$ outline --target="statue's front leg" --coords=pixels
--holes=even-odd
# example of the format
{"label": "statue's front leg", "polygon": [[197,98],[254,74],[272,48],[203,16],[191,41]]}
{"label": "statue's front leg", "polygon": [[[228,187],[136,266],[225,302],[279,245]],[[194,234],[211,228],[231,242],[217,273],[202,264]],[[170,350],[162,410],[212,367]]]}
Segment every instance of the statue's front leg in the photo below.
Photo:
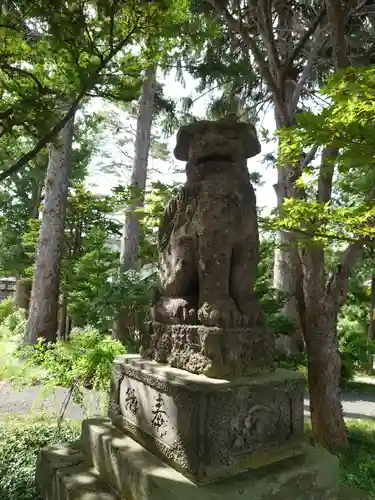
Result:
{"label": "statue's front leg", "polygon": [[168,243],[160,257],[160,269],[159,274],[162,292],[151,308],[151,317],[155,321],[172,324],[197,324],[198,290],[198,280],[197,269],[195,259],[194,246],[191,238],[188,234],[188,229],[184,226],[172,234]]}
{"label": "statue's front leg", "polygon": [[225,240],[225,236],[221,233],[214,231],[204,231],[199,236],[198,248],[199,296],[199,305],[198,318],[201,323],[206,326],[229,327],[239,326],[242,321],[242,316],[229,294],[229,280],[232,250],[231,244]]}

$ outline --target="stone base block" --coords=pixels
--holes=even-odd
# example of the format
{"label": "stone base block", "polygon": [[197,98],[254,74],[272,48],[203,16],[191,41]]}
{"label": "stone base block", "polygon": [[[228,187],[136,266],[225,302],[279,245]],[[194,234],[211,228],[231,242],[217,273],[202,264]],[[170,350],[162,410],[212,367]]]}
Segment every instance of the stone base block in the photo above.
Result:
{"label": "stone base block", "polygon": [[120,356],[115,359],[112,376],[109,411],[112,422],[119,430],[128,434],[149,450],[198,484],[202,484],[281,460],[301,453],[300,444],[303,438],[303,392],[304,378],[299,374],[286,370],[278,370],[266,374],[232,380],[214,379],[180,370],[135,356]]}
{"label": "stone base block", "polygon": [[166,464],[129,437],[121,433],[107,421],[99,419],[91,419],[83,422],[82,441],[83,453],[88,461],[99,471],[101,478],[116,488],[125,499],[140,500],[280,500],[338,500],[339,467],[337,458],[322,450],[303,444],[303,456],[293,458],[276,465],[245,473],[235,477],[211,484],[199,486]]}
{"label": "stone base block", "polygon": [[100,479],[98,471],[89,465],[85,460],[77,444],[62,444],[60,445],[48,446],[42,449],[39,455],[36,468],[36,479],[37,487],[41,495],[44,500],[123,500],[119,494],[110,484]]}
{"label": "stone base block", "polygon": [[370,500],[370,496],[364,491],[341,485],[337,494],[338,462],[336,458],[324,451],[304,445],[304,456],[287,461],[282,466],[268,468],[261,472],[250,472],[213,485],[198,486],[168,466],[129,437],[123,435],[105,419],[92,419],[84,422],[81,443],[55,445],[42,448],[38,458],[36,472],[36,481],[43,500],[229,500]]}
{"label": "stone base block", "polygon": [[217,378],[231,378],[250,375],[254,373],[269,371],[273,369],[274,337],[265,331],[264,327],[225,329],[200,325],[175,325],[153,322],[150,326],[150,331],[148,337],[143,339],[142,356],[170,366],[188,371],[192,373],[201,374]]}

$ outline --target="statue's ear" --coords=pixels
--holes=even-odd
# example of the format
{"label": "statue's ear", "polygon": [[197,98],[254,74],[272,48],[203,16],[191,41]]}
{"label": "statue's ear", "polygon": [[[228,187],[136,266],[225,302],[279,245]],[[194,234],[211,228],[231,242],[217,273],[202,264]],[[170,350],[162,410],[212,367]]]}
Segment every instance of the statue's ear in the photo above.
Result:
{"label": "statue's ear", "polygon": [[257,136],[256,128],[251,124],[244,124],[245,126],[242,131],[243,142],[244,146],[244,150],[246,158],[250,158],[255,156],[261,152],[261,146]]}
{"label": "statue's ear", "polygon": [[174,150],[174,155],[177,160],[183,161],[187,161],[189,156],[189,149],[193,135],[191,131],[191,126],[184,126],[180,128],[177,134],[176,146]]}

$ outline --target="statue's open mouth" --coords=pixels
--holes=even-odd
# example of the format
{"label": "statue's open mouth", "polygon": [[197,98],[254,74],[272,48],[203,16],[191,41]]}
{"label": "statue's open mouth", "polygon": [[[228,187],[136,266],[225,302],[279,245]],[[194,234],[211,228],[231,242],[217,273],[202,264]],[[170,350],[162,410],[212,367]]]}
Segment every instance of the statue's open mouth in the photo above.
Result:
{"label": "statue's open mouth", "polygon": [[232,155],[228,154],[221,154],[217,153],[219,154],[212,154],[204,156],[198,158],[195,164],[198,165],[208,162],[216,161],[219,162],[233,162],[233,158]]}

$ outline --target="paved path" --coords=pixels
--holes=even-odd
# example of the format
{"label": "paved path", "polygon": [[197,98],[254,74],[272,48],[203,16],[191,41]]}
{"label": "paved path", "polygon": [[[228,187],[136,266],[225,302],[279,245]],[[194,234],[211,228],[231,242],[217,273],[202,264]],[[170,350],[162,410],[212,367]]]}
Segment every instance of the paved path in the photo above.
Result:
{"label": "paved path", "polygon": [[[8,383],[0,381],[0,419],[9,414],[21,414],[26,415],[31,411],[37,413],[42,409],[49,414],[57,414],[60,410],[68,391],[62,388],[57,388],[54,395],[50,393],[44,394],[40,387],[33,387],[24,389],[20,391],[11,387]],[[369,418],[375,420],[375,392],[358,392],[352,391],[344,394],[342,399],[345,417],[349,419],[354,419]],[[86,410],[84,411],[80,406],[70,401],[65,414],[65,418],[74,419],[82,419],[84,416],[103,415],[105,411],[103,407],[104,398],[100,394],[87,391],[85,397],[84,403]],[[309,403],[308,398],[305,398],[304,404],[306,416],[309,415]]]}
{"label": "paved path", "polygon": [[[365,392],[349,391],[351,392],[344,393],[342,398],[342,402],[344,413],[345,419],[371,419],[375,421],[375,392]],[[306,397],[304,403],[305,415],[307,416],[310,414],[309,409],[309,401]]]}
{"label": "paved path", "polygon": [[[55,393],[48,392],[44,392],[40,386],[28,387],[21,390],[13,388],[10,384],[0,381],[0,420],[10,414],[26,415],[31,412],[37,415],[41,410],[51,415],[58,415],[66,397],[69,391],[63,388],[56,388]],[[81,419],[85,416],[104,415],[105,411],[103,407],[105,398],[98,393],[86,391],[84,401],[85,411],[81,406],[70,401],[65,413],[65,418],[70,419]]]}

